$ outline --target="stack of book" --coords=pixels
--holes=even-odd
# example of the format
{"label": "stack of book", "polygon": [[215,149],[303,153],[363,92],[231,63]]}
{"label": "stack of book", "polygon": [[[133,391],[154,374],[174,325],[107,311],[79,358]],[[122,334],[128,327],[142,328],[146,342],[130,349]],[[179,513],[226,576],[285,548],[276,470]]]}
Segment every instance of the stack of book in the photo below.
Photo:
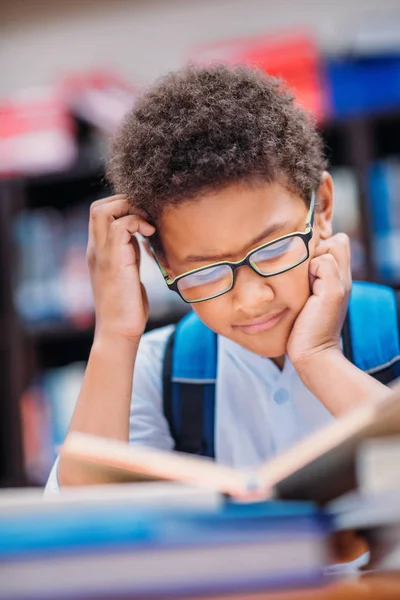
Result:
{"label": "stack of book", "polygon": [[400,459],[400,434],[383,439],[368,439],[361,445],[357,454],[356,466],[358,485],[356,490],[351,491],[332,501],[326,509],[335,521],[335,529],[344,531],[353,530],[359,531],[369,543],[371,550],[368,564],[368,568],[375,571],[384,572],[393,571],[400,572],[400,474],[398,466]]}
{"label": "stack of book", "polygon": [[98,486],[66,491],[41,500],[36,495],[16,497],[14,493],[0,497],[0,599],[25,600],[59,598],[183,598],[227,594],[242,594],[242,598],[253,592],[285,589],[314,588],[355,569],[361,561],[333,569],[336,557],[331,553],[333,534],[348,529],[364,531],[370,544],[371,565],[379,570],[400,570],[400,478],[395,467],[400,457],[400,388],[398,384],[386,398],[356,409],[255,471],[238,471],[203,458],[129,446],[125,443],[76,433],[70,434],[62,449],[63,460],[77,463]]}
{"label": "stack of book", "polygon": [[224,501],[221,495],[209,490],[171,484],[163,485],[147,483],[98,489],[61,494],[51,501],[38,500],[37,495],[18,500],[14,494],[0,502],[0,599],[109,598],[185,597],[201,594],[239,593],[268,589],[314,586],[324,581],[324,569],[329,562],[329,536],[332,526],[329,518],[310,502],[265,502],[249,504],[234,504]]}

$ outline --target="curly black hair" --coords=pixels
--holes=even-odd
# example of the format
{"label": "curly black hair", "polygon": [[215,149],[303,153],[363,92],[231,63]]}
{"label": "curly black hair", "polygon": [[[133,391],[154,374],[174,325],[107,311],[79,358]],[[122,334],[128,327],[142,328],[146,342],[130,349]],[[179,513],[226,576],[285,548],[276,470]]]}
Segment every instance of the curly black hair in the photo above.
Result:
{"label": "curly black hair", "polygon": [[146,214],[154,225],[166,206],[195,198],[208,190],[220,189],[234,183],[279,181],[309,203],[311,191],[317,188],[326,165],[322,141],[312,117],[293,102],[293,95],[284,89],[280,81],[258,70],[242,66],[230,67],[220,64],[203,67],[189,66],[162,78],[142,96],[127,115],[112,144],[107,174],[117,193],[125,194],[135,207]]}

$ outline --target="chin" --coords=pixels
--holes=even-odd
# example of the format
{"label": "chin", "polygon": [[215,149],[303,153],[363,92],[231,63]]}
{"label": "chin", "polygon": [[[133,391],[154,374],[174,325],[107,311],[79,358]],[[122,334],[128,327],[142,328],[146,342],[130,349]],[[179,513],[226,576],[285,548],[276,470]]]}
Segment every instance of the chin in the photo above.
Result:
{"label": "chin", "polygon": [[276,359],[280,358],[286,354],[288,342],[294,321],[289,314],[289,319],[286,319],[275,327],[268,331],[261,332],[254,335],[248,335],[241,333],[235,337],[234,342],[235,341],[244,347],[257,355],[272,359]]}
{"label": "chin", "polygon": [[280,358],[286,354],[287,346],[288,336],[282,336],[282,334],[276,334],[270,333],[269,335],[261,334],[256,336],[252,336],[247,339],[241,336],[240,340],[235,340],[241,345],[252,352],[260,356],[263,356],[267,358],[274,359]]}

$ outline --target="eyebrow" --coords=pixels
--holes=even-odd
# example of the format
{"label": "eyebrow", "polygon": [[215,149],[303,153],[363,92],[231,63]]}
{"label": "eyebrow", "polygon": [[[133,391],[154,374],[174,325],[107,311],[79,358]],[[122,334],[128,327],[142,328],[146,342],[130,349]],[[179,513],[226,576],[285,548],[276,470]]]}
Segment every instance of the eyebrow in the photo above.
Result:
{"label": "eyebrow", "polygon": [[[248,243],[245,247],[242,252],[238,253],[244,255],[247,253],[245,249],[254,247],[255,248],[265,239],[276,233],[282,232],[289,226],[289,222],[285,222],[281,223],[272,225],[265,230]],[[209,255],[189,255],[182,260],[185,262],[217,262],[230,259],[233,253],[225,254]]]}

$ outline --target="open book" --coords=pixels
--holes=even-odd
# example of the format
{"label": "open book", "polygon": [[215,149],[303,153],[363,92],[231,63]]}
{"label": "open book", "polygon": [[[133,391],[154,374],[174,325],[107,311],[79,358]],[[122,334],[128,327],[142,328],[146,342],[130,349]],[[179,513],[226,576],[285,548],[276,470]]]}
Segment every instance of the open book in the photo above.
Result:
{"label": "open book", "polygon": [[126,443],[79,433],[70,433],[61,450],[61,455],[71,461],[78,461],[81,467],[95,472],[97,480],[104,482],[156,480],[168,480],[187,483],[219,491],[237,498],[250,499],[275,497],[287,499],[307,499],[323,503],[357,487],[355,461],[356,449],[366,439],[400,434],[400,384],[395,386],[386,398],[350,411],[347,415],[305,439],[284,453],[253,471],[243,471],[218,464],[206,458],[174,452],[166,452],[148,448],[131,446]]}

